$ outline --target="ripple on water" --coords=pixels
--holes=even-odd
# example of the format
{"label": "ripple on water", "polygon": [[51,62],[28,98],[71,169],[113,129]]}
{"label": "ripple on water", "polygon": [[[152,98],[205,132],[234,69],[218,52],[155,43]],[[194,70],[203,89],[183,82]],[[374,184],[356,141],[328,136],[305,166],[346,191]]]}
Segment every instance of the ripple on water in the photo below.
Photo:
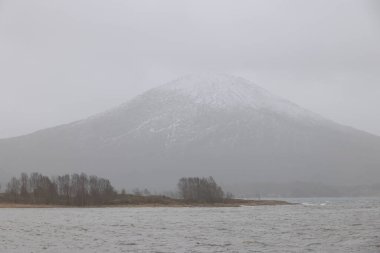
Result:
{"label": "ripple on water", "polygon": [[76,208],[52,209],[0,209],[0,252],[112,252],[256,252],[303,252],[307,251],[322,252],[380,252],[380,199],[351,199],[344,201],[305,201],[309,205],[226,208],[106,208],[80,209]]}

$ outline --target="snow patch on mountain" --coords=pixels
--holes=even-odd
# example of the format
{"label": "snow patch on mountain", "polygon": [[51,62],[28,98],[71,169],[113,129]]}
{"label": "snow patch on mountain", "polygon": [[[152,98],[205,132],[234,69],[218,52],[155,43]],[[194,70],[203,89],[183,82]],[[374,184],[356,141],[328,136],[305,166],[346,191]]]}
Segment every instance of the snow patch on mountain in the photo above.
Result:
{"label": "snow patch on mountain", "polygon": [[321,117],[294,104],[286,100],[276,96],[252,82],[240,77],[224,74],[197,74],[195,75],[188,75],[170,82],[157,88],[159,90],[173,92],[190,98],[194,103],[209,106],[214,108],[225,109],[241,108],[260,109],[288,115],[288,116],[308,118],[310,120],[321,120]]}

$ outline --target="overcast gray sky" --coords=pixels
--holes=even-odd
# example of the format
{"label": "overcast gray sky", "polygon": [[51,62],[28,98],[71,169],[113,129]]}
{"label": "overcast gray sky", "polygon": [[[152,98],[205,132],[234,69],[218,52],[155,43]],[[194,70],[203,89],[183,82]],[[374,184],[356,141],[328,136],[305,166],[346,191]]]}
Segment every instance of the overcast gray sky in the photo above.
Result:
{"label": "overcast gray sky", "polygon": [[338,122],[380,135],[380,0],[260,0],[187,0],[133,1],[121,0],[0,0],[0,138],[19,135],[43,128],[80,119],[113,107],[152,87],[159,85],[184,74],[209,71],[239,75],[253,81],[272,92]]}

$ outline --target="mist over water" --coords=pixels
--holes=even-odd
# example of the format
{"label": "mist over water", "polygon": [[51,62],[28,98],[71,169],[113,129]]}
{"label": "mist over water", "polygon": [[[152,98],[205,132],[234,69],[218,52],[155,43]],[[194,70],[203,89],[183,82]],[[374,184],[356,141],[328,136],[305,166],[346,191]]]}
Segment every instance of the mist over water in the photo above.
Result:
{"label": "mist over water", "polygon": [[338,252],[345,253],[352,252],[375,253],[380,252],[380,199],[372,198],[318,199],[292,199],[303,204],[298,205],[228,208],[89,208],[13,209],[0,209],[0,251],[12,253],[29,252],[116,252],[254,252]]}

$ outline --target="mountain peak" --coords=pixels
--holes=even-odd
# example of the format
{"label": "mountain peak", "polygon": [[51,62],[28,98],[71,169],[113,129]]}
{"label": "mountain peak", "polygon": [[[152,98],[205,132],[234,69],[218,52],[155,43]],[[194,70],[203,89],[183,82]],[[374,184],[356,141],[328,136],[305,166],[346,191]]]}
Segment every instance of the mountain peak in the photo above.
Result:
{"label": "mountain peak", "polygon": [[246,92],[248,91],[263,92],[264,90],[255,84],[243,78],[230,75],[226,74],[214,74],[206,73],[208,74],[201,73],[203,74],[196,74],[188,75],[181,77],[162,86],[161,87],[168,89],[180,90],[190,92],[201,92],[208,91],[212,93],[218,93],[223,92],[227,93],[234,92]]}
{"label": "mountain peak", "polygon": [[160,89],[173,91],[190,97],[196,101],[194,102],[222,107],[220,106],[249,106],[258,107],[258,105],[271,96],[268,92],[251,82],[243,78],[225,74],[192,74],[179,78],[160,87]]}
{"label": "mountain peak", "polygon": [[229,108],[243,108],[264,109],[281,113],[285,113],[291,116],[308,114],[309,112],[294,104],[286,100],[271,94],[271,93],[252,82],[240,77],[224,74],[203,73],[199,74],[186,75],[159,87],[157,89],[161,91],[172,92],[189,98],[195,103],[224,109]]}

